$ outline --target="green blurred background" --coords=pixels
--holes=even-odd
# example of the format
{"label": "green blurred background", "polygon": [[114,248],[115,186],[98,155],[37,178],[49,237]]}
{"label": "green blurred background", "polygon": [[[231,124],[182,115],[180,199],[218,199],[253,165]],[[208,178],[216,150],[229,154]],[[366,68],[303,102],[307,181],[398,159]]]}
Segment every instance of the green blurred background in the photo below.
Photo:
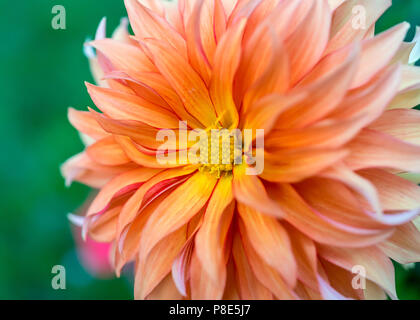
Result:
{"label": "green blurred background", "polygon": [[[2,152],[0,170],[2,193],[0,205],[0,299],[132,299],[132,286],[127,278],[102,280],[95,279],[87,273],[79,263],[66,214],[75,210],[86,199],[89,189],[77,183],[66,189],[58,168],[66,159],[82,150],[82,144],[76,131],[69,125],[66,115],[68,106],[83,109],[92,104],[83,83],[92,80],[86,60],[82,53],[82,44],[87,37],[93,37],[98,23],[103,16],[107,16],[109,33],[118,23],[120,18],[126,15],[122,0],[93,1],[81,0],[41,0],[37,1],[0,1],[0,30],[2,44],[0,48],[0,95],[2,102],[0,109],[0,132]],[[394,0],[394,5],[378,22],[378,32],[403,21],[409,21],[412,26],[408,39],[412,39],[414,26],[420,23],[420,0]],[[401,299],[420,299],[420,264],[408,271],[397,265],[397,290]],[[58,264],[65,266],[67,274],[67,290],[53,290],[51,286],[51,267]],[[57,4],[65,6],[67,16],[67,30],[55,30],[51,27],[52,7]]]}

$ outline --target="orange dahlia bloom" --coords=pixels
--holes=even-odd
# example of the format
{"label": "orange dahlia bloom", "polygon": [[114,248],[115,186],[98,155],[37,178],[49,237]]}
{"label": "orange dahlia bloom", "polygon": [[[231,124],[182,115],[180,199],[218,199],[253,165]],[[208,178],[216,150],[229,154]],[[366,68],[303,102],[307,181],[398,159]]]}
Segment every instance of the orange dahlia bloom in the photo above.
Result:
{"label": "orange dahlia bloom", "polygon": [[[410,25],[403,23],[374,36],[374,23],[391,4],[390,0],[191,0],[172,2],[147,0],[125,0],[126,7],[134,36],[128,34],[125,19],[110,40],[105,38],[105,23],[101,23],[95,40],[86,47],[98,86],[86,84],[94,104],[103,112],[69,110],[69,121],[86,137],[87,149],[64,163],[62,170],[68,182],[75,180],[101,190],[86,212],[82,232],[96,240],[114,243],[114,265],[117,275],[129,261],[135,261],[135,297],[141,299],[354,299],[396,297],[392,259],[402,264],[420,261],[420,239],[419,226],[420,190],[416,183],[420,172],[420,112],[413,109],[420,101],[420,68],[413,65],[418,57],[418,44],[402,42]],[[166,152],[177,155],[177,162],[163,164],[156,159],[161,143],[155,138],[160,129],[178,129],[181,121],[188,123],[187,131],[219,129],[264,129],[264,170],[258,175],[246,174],[251,165],[246,161],[262,148],[251,142],[242,155],[244,162],[239,165],[230,158],[227,164],[197,164],[183,158],[183,147],[176,143]],[[215,150],[224,159],[225,148]]]}

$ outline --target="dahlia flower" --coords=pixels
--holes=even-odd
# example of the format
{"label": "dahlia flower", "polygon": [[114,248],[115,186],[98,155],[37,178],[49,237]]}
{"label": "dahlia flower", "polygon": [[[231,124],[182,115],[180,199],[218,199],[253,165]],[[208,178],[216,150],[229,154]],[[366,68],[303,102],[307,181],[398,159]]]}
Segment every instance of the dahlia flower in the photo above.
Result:
{"label": "dahlia flower", "polygon": [[[405,264],[420,261],[420,235],[419,231],[420,191],[418,184],[420,169],[420,112],[412,108],[420,103],[420,68],[413,65],[419,54],[418,41],[403,42],[410,25],[402,23],[378,35],[373,31],[376,21],[391,4],[390,0],[185,0],[168,2],[156,0],[125,0],[133,35],[127,33],[127,20],[123,20],[111,39],[106,38],[104,20],[99,26],[96,38],[86,48],[97,85],[86,83],[91,99],[101,112],[69,110],[69,121],[87,139],[86,149],[66,162],[61,169],[68,183],[75,180],[100,190],[83,218],[83,235],[114,246],[113,265],[118,276],[126,263],[135,262],[134,296],[138,299],[366,299],[397,298],[392,260]],[[184,158],[185,148],[179,143],[172,144],[166,154],[176,155],[177,161],[163,164],[157,160],[161,143],[155,138],[161,129],[174,129],[180,139],[179,123],[187,123],[186,133],[199,129],[209,132],[214,129],[264,130],[264,149],[253,141],[245,145],[240,164],[224,153],[233,146],[214,150],[229,163],[219,164],[194,163]],[[248,173],[250,157],[262,151],[265,168],[257,175]],[[363,280],[355,284],[355,270],[362,270]],[[360,18],[353,15],[361,10]]]}

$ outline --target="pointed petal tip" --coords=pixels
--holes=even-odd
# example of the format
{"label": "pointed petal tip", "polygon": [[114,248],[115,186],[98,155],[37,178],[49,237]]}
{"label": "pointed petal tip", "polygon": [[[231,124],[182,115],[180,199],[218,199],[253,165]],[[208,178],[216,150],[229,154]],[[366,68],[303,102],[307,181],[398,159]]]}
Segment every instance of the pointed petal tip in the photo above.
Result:
{"label": "pointed petal tip", "polygon": [[76,215],[72,213],[68,213],[67,215],[67,219],[74,225],[80,227],[82,227],[85,219],[83,216]]}

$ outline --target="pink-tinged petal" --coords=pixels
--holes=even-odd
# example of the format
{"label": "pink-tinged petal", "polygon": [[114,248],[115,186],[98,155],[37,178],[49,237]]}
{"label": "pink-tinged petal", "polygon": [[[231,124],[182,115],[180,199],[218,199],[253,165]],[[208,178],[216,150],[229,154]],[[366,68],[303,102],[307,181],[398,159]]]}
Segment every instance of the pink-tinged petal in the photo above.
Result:
{"label": "pink-tinged petal", "polygon": [[152,177],[159,172],[159,169],[145,168],[140,168],[131,170],[122,174],[117,176],[104,186],[93,201],[88,210],[87,215],[88,216],[101,212],[108,204],[113,198],[123,195],[131,190],[135,190],[143,183]]}
{"label": "pink-tinged petal", "polygon": [[111,63],[113,67],[117,70],[129,73],[133,70],[137,72],[155,72],[156,68],[141,48],[141,47],[130,44],[118,42],[111,39],[104,39],[91,42],[91,45],[101,52]]}
{"label": "pink-tinged petal", "polygon": [[194,171],[193,169],[189,170],[176,168],[165,170],[157,174],[142,185],[125,204],[119,216],[118,221],[117,239],[120,237],[121,233],[128,223],[132,222],[135,217],[148,205],[156,198],[165,192],[184,182],[188,175]]}
{"label": "pink-tinged petal", "polygon": [[395,289],[394,268],[391,261],[377,248],[373,246],[364,248],[353,249],[341,248],[321,245],[317,246],[319,254],[328,261],[341,267],[351,272],[354,266],[359,265],[366,269],[366,278],[372,281],[383,288],[392,299],[397,299],[397,295]]}
{"label": "pink-tinged petal", "polygon": [[300,231],[315,241],[329,245],[348,247],[362,247],[380,242],[391,235],[393,230],[386,230],[366,233],[367,229],[354,228],[351,230],[344,230],[328,222],[316,214],[316,211],[309,207],[303,199],[290,185],[282,184],[278,184],[269,189],[271,196],[277,200],[283,211],[287,221]]}
{"label": "pink-tinged petal", "polygon": [[346,1],[348,0],[328,0],[328,2],[332,11],[336,10],[336,9]]}
{"label": "pink-tinged petal", "polygon": [[190,272],[191,260],[194,248],[195,240],[195,236],[201,225],[202,221],[201,219],[199,223],[186,242],[178,255],[174,261],[172,267],[172,277],[175,284],[179,292],[185,297],[187,296],[187,283],[189,279],[190,275],[189,270]]}
{"label": "pink-tinged petal", "polygon": [[[363,39],[367,30],[371,28],[379,17],[391,6],[391,0],[357,0],[355,1],[346,1],[339,7],[335,11],[332,19],[331,34],[331,38],[326,51],[325,54],[328,54],[349,44]],[[358,5],[365,10],[365,15],[360,18],[366,17],[365,26],[361,25],[357,28],[354,28],[354,23],[359,24],[363,22],[355,17],[354,8]]]}
{"label": "pink-tinged petal", "polygon": [[[296,188],[305,200],[315,211],[320,217],[339,228],[351,232],[360,232],[364,229],[364,234],[373,234],[381,230],[385,231],[393,226],[405,223],[413,219],[419,212],[418,208],[414,209],[394,210],[383,213],[380,211],[375,212],[372,205],[367,199],[347,188],[345,184],[333,180],[313,178],[296,185]],[[380,204],[383,208],[382,193],[381,186],[374,183],[365,177],[361,176],[367,181],[376,189]]]}
{"label": "pink-tinged petal", "polygon": [[104,138],[108,135],[99,124],[91,113],[86,111],[79,111],[69,107],[68,112],[68,118],[71,124],[79,131],[83,133],[96,140]]}
{"label": "pink-tinged petal", "polygon": [[[128,137],[115,135],[114,138],[123,149],[127,156],[135,163],[141,166],[152,168],[168,168],[181,167],[186,166],[182,162],[182,158],[180,158],[178,153],[176,158],[171,161],[169,159],[167,163],[160,163],[157,161],[156,152],[150,152],[150,150],[145,148],[140,145],[135,143],[132,139]],[[178,162],[177,158],[181,159]]]}
{"label": "pink-tinged petal", "polygon": [[348,299],[355,299],[360,300],[364,298],[363,290],[353,288],[352,281],[355,275],[350,272],[323,259],[319,257],[319,261],[318,265],[322,267],[322,273],[326,275],[330,286],[334,289],[340,294]]}
{"label": "pink-tinged petal", "polygon": [[136,0],[125,0],[125,4],[131,25],[136,36],[141,40],[148,38],[153,38],[161,41],[165,41],[168,45],[170,45],[182,55],[186,58],[186,46],[185,41],[182,37],[165,19],[144,6]]}
{"label": "pink-tinged petal", "polygon": [[374,185],[368,180],[358,175],[344,165],[339,164],[328,169],[320,173],[319,176],[339,181],[351,188],[355,191],[361,194],[370,204],[376,214],[383,214],[380,201],[378,193]]}
{"label": "pink-tinged petal", "polygon": [[420,111],[413,109],[406,110],[404,109],[387,110],[381,117],[369,126],[369,128],[392,136],[404,141],[418,145],[420,145]]}
{"label": "pink-tinged petal", "polygon": [[70,186],[73,181],[77,181],[85,184],[93,188],[101,188],[114,177],[127,171],[139,167],[132,162],[126,165],[118,166],[103,166],[91,160],[84,151],[83,152],[74,156],[66,161],[60,168],[62,174],[66,181],[66,186]]}
{"label": "pink-tinged petal", "polygon": [[399,89],[400,91],[404,91],[414,86],[416,86],[420,84],[420,67],[418,66],[404,65],[402,67],[402,78]]}
{"label": "pink-tinged petal", "polygon": [[201,128],[202,124],[190,114],[186,110],[181,99],[165,78],[159,73],[151,73],[149,72],[141,73],[135,72],[137,73],[133,73],[133,80],[140,84],[140,85],[145,86],[156,92],[160,97],[162,97],[178,117],[188,122],[188,126],[195,128]]}
{"label": "pink-tinged petal", "polygon": [[296,263],[292,252],[291,243],[287,232],[277,219],[270,217],[247,206],[240,203],[238,205],[238,210],[245,229],[246,235],[249,238],[250,242],[257,253],[267,264],[273,268],[282,276],[284,280],[290,287],[294,287],[296,284]]}
{"label": "pink-tinged petal", "polygon": [[384,290],[379,286],[373,282],[369,280],[367,280],[366,283],[366,288],[364,291],[365,299],[368,300],[387,300],[387,296]]}
{"label": "pink-tinged petal", "polygon": [[376,169],[359,170],[358,174],[371,182],[375,187],[379,195],[380,201],[385,211],[392,211],[413,210],[420,207],[420,187],[414,183],[384,170]]}
{"label": "pink-tinged petal", "polygon": [[[144,99],[152,103],[168,110],[172,110],[172,108],[156,90],[142,82],[123,72],[117,71],[112,71],[114,72],[107,73],[104,78],[109,79],[123,80],[127,85],[135,94]],[[136,73],[136,77],[137,75],[140,73]]]}
{"label": "pink-tinged petal", "polygon": [[286,47],[289,53],[291,68],[291,83],[295,84],[310,70],[314,67],[321,57],[328,43],[331,19],[331,12],[326,0],[319,0],[314,2],[310,12],[293,33],[286,42]]}
{"label": "pink-tinged petal", "polygon": [[379,245],[382,251],[394,260],[402,264],[414,263],[420,261],[420,232],[412,222],[411,222],[404,225],[397,227],[395,233],[388,239],[384,242]]}
{"label": "pink-tinged petal", "polygon": [[210,94],[217,114],[220,119],[221,124],[226,128],[234,128],[238,125],[239,119],[237,108],[233,99],[233,81],[241,58],[242,50],[241,46],[244,29],[247,21],[244,19],[238,22],[235,26],[230,28],[222,38],[217,47],[214,60],[214,68],[210,84]]}
{"label": "pink-tinged petal", "polygon": [[389,103],[395,95],[401,80],[401,70],[398,65],[390,67],[383,72],[372,84],[368,84],[356,90],[352,90],[330,116],[333,119],[340,121],[359,115],[363,115],[364,119],[362,123],[366,126],[381,116],[386,109]]}
{"label": "pink-tinged petal", "polygon": [[356,88],[365,84],[389,63],[397,51],[405,36],[409,28],[409,23],[401,23],[393,28],[371,39],[367,40],[363,43],[360,63],[358,70],[352,83],[352,88]]}
{"label": "pink-tinged petal", "polygon": [[223,5],[223,0],[215,0],[214,11],[214,29],[216,41],[219,42],[222,36],[226,30],[227,20],[227,15]]}
{"label": "pink-tinged petal", "polygon": [[138,0],[143,6],[153,11],[157,14],[161,16],[164,16],[165,12],[165,7],[161,0]]}
{"label": "pink-tinged petal", "polygon": [[328,300],[347,300],[349,299],[345,297],[336,290],[324,279],[320,276],[319,275],[318,280],[320,289],[323,299]]}
{"label": "pink-tinged petal", "polygon": [[388,109],[395,109],[404,108],[406,109],[413,108],[420,104],[420,84],[417,84],[399,92],[392,101],[389,106]]}
{"label": "pink-tinged petal", "polygon": [[339,67],[317,81],[306,86],[299,87],[293,90],[294,93],[302,91],[307,93],[307,97],[302,101],[282,114],[277,121],[277,127],[283,128],[302,127],[312,124],[326,116],[334,110],[344,98],[348,91],[352,80],[356,71],[359,59],[359,50],[356,46],[354,50],[350,51],[347,57]]}
{"label": "pink-tinged petal", "polygon": [[405,171],[420,172],[420,147],[403,141],[386,134],[374,130],[364,129],[356,139],[355,139],[347,146],[350,151],[349,156],[345,159],[345,163],[354,170],[378,167],[387,168],[391,168]]}

